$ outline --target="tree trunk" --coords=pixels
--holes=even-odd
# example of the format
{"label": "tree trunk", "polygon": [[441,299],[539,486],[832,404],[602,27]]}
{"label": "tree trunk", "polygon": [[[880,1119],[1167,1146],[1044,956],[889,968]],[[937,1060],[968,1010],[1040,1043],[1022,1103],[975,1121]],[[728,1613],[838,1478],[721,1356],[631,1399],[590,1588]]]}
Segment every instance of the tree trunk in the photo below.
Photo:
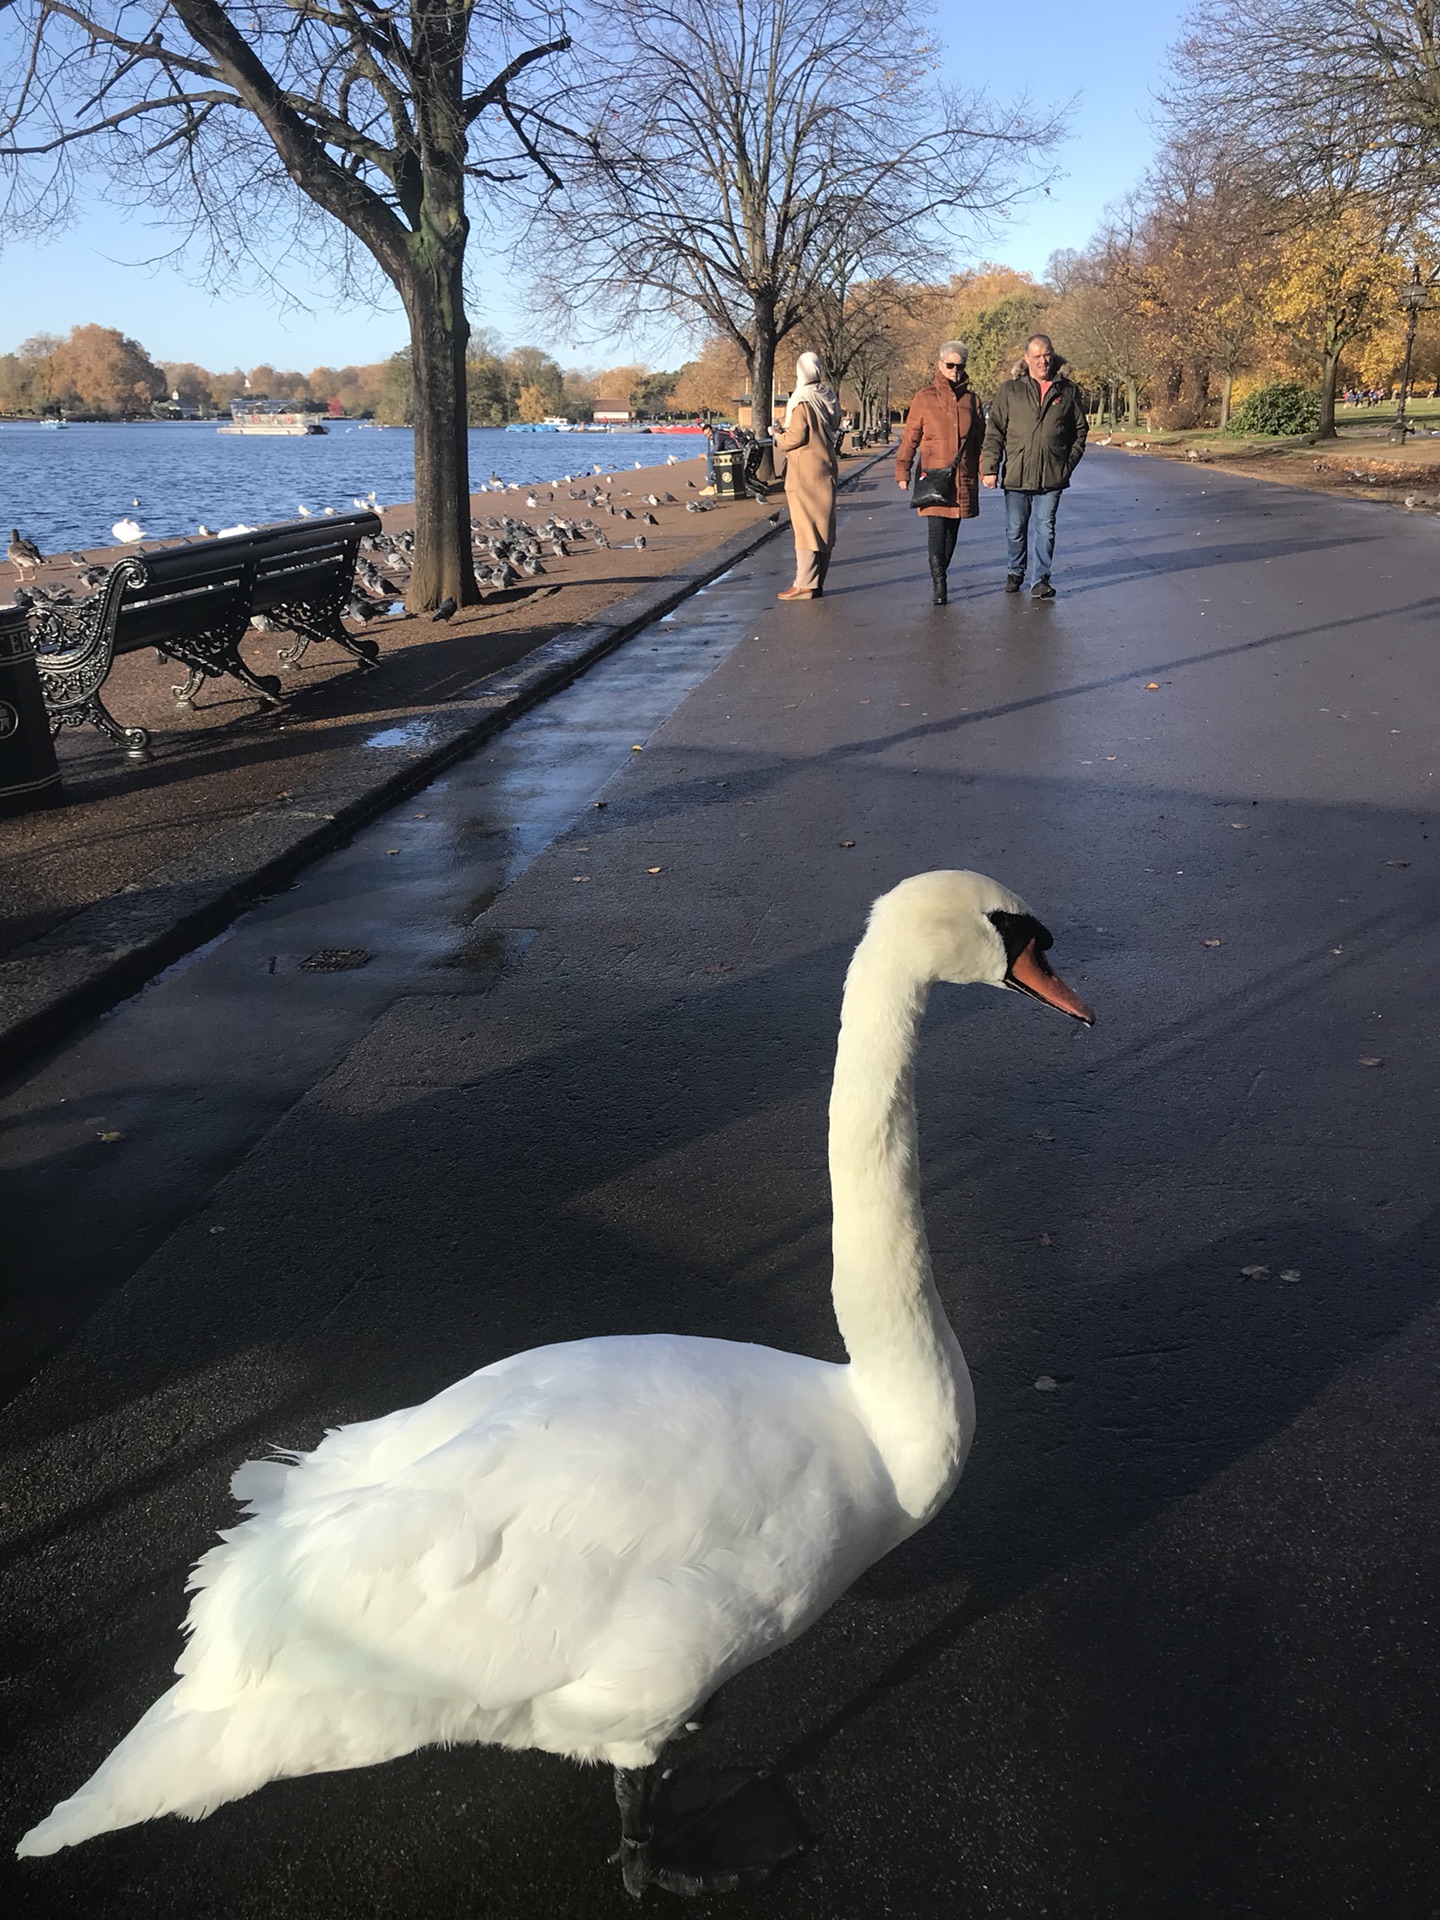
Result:
{"label": "tree trunk", "polygon": [[1220,375],[1220,392],[1219,431],[1227,430],[1230,420],[1234,373],[1223,369]]}
{"label": "tree trunk", "polygon": [[1126,425],[1133,430],[1139,427],[1138,382],[1132,378],[1127,378],[1125,382],[1126,396]]}
{"label": "tree trunk", "polygon": [[1322,377],[1320,395],[1320,416],[1316,439],[1333,439],[1338,438],[1335,422],[1335,397],[1340,356],[1340,349],[1336,347],[1326,349],[1322,361]]}
{"label": "tree trunk", "polygon": [[769,437],[773,429],[774,406],[774,370],[776,347],[776,320],[774,299],[756,295],[754,310],[754,347],[752,377],[752,427],[758,437]]}
{"label": "tree trunk", "polygon": [[464,235],[442,248],[422,232],[411,247],[411,269],[400,289],[410,323],[414,393],[413,406],[416,533],[413,566],[406,591],[406,609],[415,614],[432,608],[448,597],[461,606],[478,601],[469,528],[470,497],[465,361],[469,330],[463,302]]}

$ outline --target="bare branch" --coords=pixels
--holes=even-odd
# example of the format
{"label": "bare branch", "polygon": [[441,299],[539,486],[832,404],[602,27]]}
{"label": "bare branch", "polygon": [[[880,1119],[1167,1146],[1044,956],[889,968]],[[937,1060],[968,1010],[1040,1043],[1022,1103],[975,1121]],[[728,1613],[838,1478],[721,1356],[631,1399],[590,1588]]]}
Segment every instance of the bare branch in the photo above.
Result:
{"label": "bare branch", "polygon": [[56,135],[49,141],[28,145],[0,146],[0,158],[15,158],[52,153],[65,146],[90,139],[107,130],[117,128],[141,115],[170,109],[179,106],[201,105],[238,107],[242,102],[232,93],[206,92],[165,96],[137,103],[84,127],[75,128]]}

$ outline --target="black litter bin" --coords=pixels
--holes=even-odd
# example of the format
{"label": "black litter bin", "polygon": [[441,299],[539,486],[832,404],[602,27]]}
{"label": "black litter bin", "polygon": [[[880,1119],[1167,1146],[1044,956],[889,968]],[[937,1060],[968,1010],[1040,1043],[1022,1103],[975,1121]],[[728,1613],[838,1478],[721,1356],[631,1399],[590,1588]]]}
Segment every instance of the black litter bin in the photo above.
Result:
{"label": "black litter bin", "polygon": [[60,803],[63,797],[53,741],[42,696],[27,611],[20,607],[0,607],[0,816],[13,815]]}
{"label": "black litter bin", "polygon": [[744,453],[741,449],[717,448],[713,455],[713,480],[717,499],[735,500],[741,497],[745,490],[744,473]]}

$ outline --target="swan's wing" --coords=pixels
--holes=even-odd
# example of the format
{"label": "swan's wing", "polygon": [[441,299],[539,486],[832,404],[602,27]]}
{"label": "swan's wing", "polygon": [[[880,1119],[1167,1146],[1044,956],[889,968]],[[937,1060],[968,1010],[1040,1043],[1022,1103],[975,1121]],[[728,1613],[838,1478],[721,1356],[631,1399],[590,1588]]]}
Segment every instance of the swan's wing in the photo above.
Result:
{"label": "swan's wing", "polygon": [[295,1465],[243,1469],[238,1488],[258,1511],[199,1563],[182,1671],[187,1706],[224,1706],[251,1689],[355,1686],[470,1701],[499,1712],[597,1674],[672,1673],[694,1665],[701,1683],[793,1630],[865,1564],[865,1516],[883,1530],[884,1476],[844,1394],[844,1370],[766,1349],[653,1336],[540,1349],[473,1376],[420,1408],[337,1433]]}

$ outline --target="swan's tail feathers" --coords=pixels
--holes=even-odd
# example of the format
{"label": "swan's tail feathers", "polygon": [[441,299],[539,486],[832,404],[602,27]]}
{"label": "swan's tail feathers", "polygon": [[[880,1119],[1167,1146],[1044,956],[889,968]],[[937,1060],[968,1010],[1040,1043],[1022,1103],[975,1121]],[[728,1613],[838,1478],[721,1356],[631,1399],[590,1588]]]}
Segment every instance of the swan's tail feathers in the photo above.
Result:
{"label": "swan's tail feathers", "polygon": [[275,1779],[374,1764],[434,1744],[453,1744],[494,1738],[503,1731],[504,1716],[478,1712],[471,1702],[340,1688],[290,1692],[257,1691],[229,1705],[201,1711],[185,1704],[186,1682],[182,1681],[154,1704],[81,1789],[25,1835],[16,1849],[21,1856],[46,1855],[94,1836],[172,1813],[195,1820]]}
{"label": "swan's tail feathers", "polygon": [[61,1803],[21,1839],[16,1850],[23,1857],[49,1854],[104,1832],[125,1828],[172,1812],[198,1820],[223,1803],[248,1792],[273,1775],[273,1766],[244,1739],[236,1740],[236,1710],[193,1712],[176,1703],[177,1685],[153,1705],[77,1793]]}

